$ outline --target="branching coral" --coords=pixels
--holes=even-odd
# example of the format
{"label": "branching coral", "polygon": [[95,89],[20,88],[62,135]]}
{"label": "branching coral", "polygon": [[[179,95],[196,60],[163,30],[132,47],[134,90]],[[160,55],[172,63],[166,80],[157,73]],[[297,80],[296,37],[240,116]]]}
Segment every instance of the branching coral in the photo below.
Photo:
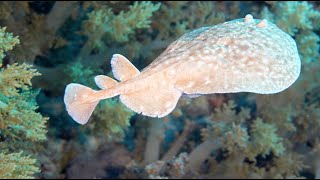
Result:
{"label": "branching coral", "polygon": [[251,127],[251,141],[252,145],[250,149],[253,152],[251,153],[255,156],[253,158],[259,154],[261,154],[263,158],[267,156],[265,155],[269,155],[271,152],[277,156],[279,156],[283,154],[285,149],[282,143],[282,138],[277,135],[276,132],[277,130],[275,126],[268,124],[263,122],[262,119],[258,118],[253,123]]}
{"label": "branching coral", "polygon": [[[37,104],[35,101],[35,97],[38,93],[38,91],[31,91],[31,79],[35,76],[41,75],[34,69],[32,69],[30,65],[24,64],[18,65],[17,63],[6,67],[2,67],[0,71],[0,136],[4,139],[0,144],[1,149],[0,154],[1,167],[0,170],[0,177],[5,178],[31,178],[33,174],[39,172],[39,169],[35,166],[36,160],[28,156],[22,155],[22,152],[18,153],[15,153],[19,147],[24,147],[20,144],[26,144],[26,142],[38,142],[46,139],[45,135],[47,131],[45,125],[47,118],[42,117],[40,113],[36,112]],[[1,52],[4,52],[12,48],[18,41],[17,37],[12,37],[12,35],[5,35],[1,37],[1,41],[5,43],[6,46],[1,46]],[[5,29],[6,28],[1,28],[3,34]],[[29,149],[22,149],[27,152]],[[6,153],[1,152],[6,149]]]}
{"label": "branching coral", "polygon": [[93,87],[94,83],[92,80],[95,74],[94,73],[92,69],[92,68],[87,67],[86,69],[83,64],[82,64],[79,60],[67,66],[64,70],[65,73],[70,77],[73,82],[75,82],[90,86],[91,87]]}
{"label": "branching coral", "polygon": [[[35,98],[39,91],[31,91],[31,78],[41,75],[28,64],[14,64],[20,61],[35,62],[36,55],[45,55],[47,67],[36,66],[43,76],[34,78],[33,85],[40,87],[45,98],[38,97],[41,107],[40,111],[53,113],[54,106],[59,106],[60,110],[52,122],[62,122],[51,126],[53,131],[62,133],[49,139],[51,144],[41,156],[42,170],[40,177],[57,177],[61,178],[86,177],[102,178],[122,173],[124,169],[137,177],[163,178],[296,178],[303,175],[319,177],[319,133],[320,123],[319,98],[320,83],[319,58],[319,25],[320,16],[318,2],[264,2],[260,3],[238,2],[159,2],[54,2],[47,13],[37,13],[31,6],[32,2],[0,2],[0,23],[7,24],[7,28],[0,28],[0,61],[7,55],[0,72],[0,178],[31,178],[40,171],[36,164],[34,153],[40,151],[36,143],[45,139],[45,123],[47,118],[43,118],[38,111]],[[245,13],[250,13],[255,17],[264,18],[275,23],[295,39],[303,64],[303,68],[298,81],[285,91],[278,94],[270,95],[243,94],[237,95],[229,94],[205,96],[189,100],[181,100],[174,113],[160,120],[148,119],[141,119],[115,100],[101,101],[94,113],[89,125],[79,129],[67,121],[61,96],[65,83],[73,81],[95,88],[93,76],[110,71],[109,61],[114,53],[124,54],[140,68],[152,61],[168,44],[183,34],[193,29],[234,19],[244,17]],[[59,39],[63,39],[68,48],[54,49]],[[13,46],[19,43],[19,39],[5,30],[18,34],[22,44],[12,50]],[[102,144],[106,144],[107,150],[99,153]],[[120,148],[110,141],[123,143]],[[185,122],[192,122],[192,128]],[[189,101],[188,106],[180,105]],[[52,99],[57,99],[54,105]],[[57,155],[51,157],[52,152]],[[97,176],[101,172],[105,175]]]}
{"label": "branching coral", "polygon": [[[298,43],[298,48],[301,55],[304,59],[305,63],[309,63],[313,61],[318,61],[318,60],[320,57],[319,55],[320,41],[319,35],[318,35],[312,31],[304,31],[299,34],[296,35],[296,39],[299,44]],[[320,17],[319,18],[320,20]]]}
{"label": "branching coral", "polygon": [[12,153],[8,154],[0,153],[0,178],[3,179],[29,179],[33,178],[33,174],[37,172],[40,172],[39,168],[35,166],[36,160],[31,158],[30,156],[23,156],[21,151],[18,153]]}
{"label": "branching coral", "polygon": [[20,43],[18,37],[14,37],[13,38],[12,33],[5,32],[6,28],[7,27],[2,27],[0,30],[0,43],[1,41],[0,48],[0,65],[2,65],[2,61],[5,55],[4,53],[10,50],[12,50],[15,45]]}
{"label": "branching coral", "polygon": [[[207,177],[221,177],[225,178],[258,176],[267,177],[286,177],[290,174],[291,175],[299,176],[298,172],[305,167],[299,158],[295,159],[293,158],[283,159],[282,156],[286,149],[283,141],[283,137],[277,133],[277,129],[275,125],[264,122],[260,117],[253,120],[247,108],[244,108],[237,112],[236,109],[236,105],[233,101],[229,101],[220,108],[216,108],[215,111],[212,115],[207,127],[201,131],[204,141],[191,151],[189,156],[190,160],[187,166],[187,170],[204,175]],[[281,169],[274,170],[271,172],[265,172],[263,169],[270,166],[281,166]],[[286,163],[296,169],[292,171],[285,171],[286,167],[282,165]],[[202,168],[205,166],[211,170],[206,176]],[[292,161],[296,162],[300,161],[295,168]],[[272,161],[266,159],[271,156],[274,157]],[[263,162],[264,166],[258,165]],[[249,120],[251,124],[247,124]],[[205,161],[209,161],[205,165]]]}
{"label": "branching coral", "polygon": [[226,19],[223,13],[217,13],[217,6],[212,2],[207,2],[203,1],[199,2],[195,2],[192,6],[191,2],[183,1],[177,2],[173,2],[167,1],[169,2],[164,2],[161,8],[159,13],[155,15],[160,21],[153,22],[153,26],[160,30],[157,39],[166,40],[172,38],[177,38],[183,34],[193,29],[205,26],[211,26],[222,22]]}
{"label": "branching coral", "polygon": [[[25,64],[24,64],[19,65],[16,63],[12,65],[8,65],[6,69],[1,69],[0,81],[1,79],[0,87],[1,89],[3,94],[7,96],[15,96],[19,94],[19,89],[27,90],[30,88],[31,84],[31,79],[35,76],[37,76],[42,75],[35,70],[36,69],[31,69],[31,65]],[[20,75],[23,74],[23,76]]]}
{"label": "branching coral", "polygon": [[6,25],[9,31],[19,35],[21,42],[18,47],[13,50],[11,56],[12,57],[11,62],[26,62],[33,63],[37,55],[42,55],[50,48],[56,46],[55,42],[62,38],[56,35],[58,30],[68,18],[75,8],[76,2],[55,2],[51,10],[48,15],[38,14],[37,12],[33,11],[30,5],[30,2],[24,1],[11,1],[9,2],[3,3],[1,7],[6,9],[3,11],[6,11],[5,16],[0,17],[2,23]]}
{"label": "branching coral", "polygon": [[45,128],[45,118],[42,117],[40,113],[34,112],[37,108],[36,102],[32,101],[36,95],[30,91],[31,79],[35,76],[41,75],[34,69],[30,69],[30,65],[24,64],[20,65],[16,64],[11,65],[13,66],[8,65],[8,67],[4,69],[1,69],[0,76],[1,81],[0,85],[2,94],[1,99],[2,99],[1,104],[1,131],[2,135],[16,137],[22,131],[26,136],[25,138],[35,141],[40,140],[44,140],[46,131]]}
{"label": "branching coral", "polygon": [[129,36],[133,34],[137,29],[148,28],[151,22],[150,19],[153,13],[159,9],[161,4],[159,3],[155,4],[151,2],[147,1],[148,2],[134,2],[134,4],[130,6],[127,12],[122,11],[117,15],[114,14],[111,8],[105,5],[96,9],[88,14],[88,20],[83,21],[83,34],[88,37],[88,41],[82,50],[81,56],[86,56],[91,51],[87,49],[95,49],[93,48],[104,49],[104,44],[102,41],[104,35],[106,35],[110,38],[118,42],[126,42],[129,40]]}
{"label": "branching coral", "polygon": [[300,30],[311,30],[319,27],[320,26],[315,23],[318,21],[316,20],[320,18],[320,12],[314,10],[312,5],[305,1],[303,2],[296,2],[292,1],[294,2],[285,2],[277,3],[276,6],[276,16],[279,17],[277,24],[279,27],[283,29],[288,33],[293,36],[294,35]]}
{"label": "branching coral", "polygon": [[95,111],[94,110],[92,121],[94,127],[93,129],[93,133],[99,136],[107,137],[107,139],[120,140],[124,137],[125,130],[130,126],[129,120],[135,113],[127,108],[116,100],[110,99],[111,100],[107,100],[100,102],[100,103]]}

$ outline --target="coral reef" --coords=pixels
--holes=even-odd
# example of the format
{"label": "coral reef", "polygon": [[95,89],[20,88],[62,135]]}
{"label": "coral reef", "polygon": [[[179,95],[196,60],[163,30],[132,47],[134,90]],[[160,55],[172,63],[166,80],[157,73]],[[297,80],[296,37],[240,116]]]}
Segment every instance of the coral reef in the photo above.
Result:
{"label": "coral reef", "polygon": [[95,135],[96,136],[100,136],[108,139],[118,140],[116,139],[121,140],[123,139],[125,135],[125,131],[130,125],[130,119],[134,114],[134,112],[127,108],[121,103],[115,100],[112,99],[108,100],[102,101],[98,108],[93,114],[93,125],[92,123],[93,128],[92,130]]}
{"label": "coral reef", "polygon": [[0,175],[1,179],[28,179],[33,178],[33,174],[40,171],[38,167],[35,166],[35,159],[33,159],[28,156],[22,156],[22,152],[18,153],[12,153],[8,154],[0,153]]}
{"label": "coral reef", "polygon": [[[42,117],[40,113],[36,112],[37,104],[35,98],[39,91],[35,91],[31,89],[31,79],[35,76],[39,76],[40,74],[28,64],[20,64],[15,63],[15,64],[5,66],[1,64],[0,77],[0,135],[1,139],[0,144],[1,149],[0,152],[1,165],[0,169],[0,178],[33,178],[35,173],[41,172],[36,163],[36,159],[34,159],[34,150],[29,146],[33,144],[36,145],[36,142],[45,140],[47,130],[45,125],[47,118]],[[4,54],[7,51],[12,49],[19,41],[18,37],[13,37],[11,33],[5,32],[5,27],[0,29],[0,41],[4,43],[0,46],[1,52],[0,61],[3,62]],[[33,155],[33,157],[26,155],[28,153]]]}
{"label": "coral reef", "polygon": [[19,39],[17,38],[19,37],[14,37],[13,38],[12,33],[9,33],[5,32],[6,28],[7,27],[2,27],[0,30],[1,41],[2,43],[1,42],[0,53],[0,57],[1,61],[0,63],[2,66],[3,57],[4,59],[5,55],[4,53],[7,51],[12,50],[15,45],[20,43]]}
{"label": "coral reef", "polygon": [[80,57],[86,57],[94,49],[99,49],[100,51],[107,48],[102,40],[106,38],[118,42],[129,42],[129,36],[133,34],[136,30],[150,27],[150,18],[154,12],[158,10],[161,4],[160,3],[154,4],[151,2],[146,1],[136,2],[129,6],[129,10],[127,12],[121,11],[116,16],[110,7],[105,5],[99,6],[91,12],[87,14],[88,19],[83,22],[83,34],[89,38],[83,47],[80,52]]}
{"label": "coral reef", "polygon": [[[320,178],[320,172],[320,85],[320,51],[320,3],[315,1],[263,1],[259,2],[205,1],[196,2],[186,1],[141,2],[121,1],[54,2],[36,1],[5,1],[0,3],[0,140],[0,178],[139,178],[143,179],[152,178]],[[94,89],[98,89],[93,80],[94,76],[104,74],[111,77],[110,60],[114,53],[124,54],[140,70],[152,61],[173,41],[185,33],[197,28],[208,26],[243,17],[249,13],[260,19],[266,18],[293,37],[297,45],[302,64],[300,77],[291,87],[280,93],[267,95],[248,93],[207,95],[190,99],[184,98],[180,99],[176,108],[170,115],[160,119],[143,117],[132,112],[114,99],[101,101],[87,125],[80,126],[74,122],[64,109],[63,98],[65,86],[72,82],[84,84]]]}

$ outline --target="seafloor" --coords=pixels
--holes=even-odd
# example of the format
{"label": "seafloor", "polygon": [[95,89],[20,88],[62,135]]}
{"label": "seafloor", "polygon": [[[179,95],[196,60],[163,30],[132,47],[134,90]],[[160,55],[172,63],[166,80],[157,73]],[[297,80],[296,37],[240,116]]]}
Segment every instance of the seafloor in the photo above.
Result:
{"label": "seafloor", "polygon": [[[1,1],[0,9],[0,178],[95,178],[165,178],[320,178],[320,68],[319,57],[320,3],[316,1],[285,1],[281,2],[269,1],[252,2],[214,1],[189,2],[185,1],[149,1],[145,2],[121,1],[96,2],[92,1],[9,1]],[[245,17],[246,14],[252,14],[255,19],[267,19],[292,37],[296,42],[301,62],[301,73],[296,82],[286,90],[275,94],[259,94],[246,92],[210,94],[190,99],[181,97],[173,112],[162,118],[153,118],[136,113],[122,104],[118,97],[101,101],[97,106],[87,124],[81,125],[75,122],[66,110],[63,99],[66,86],[70,83],[79,83],[98,90],[94,82],[94,76],[103,74],[113,78],[110,61],[113,54],[121,54],[128,58],[139,70],[143,69],[164,51],[168,45],[185,33],[204,26],[211,26],[231,20]]]}

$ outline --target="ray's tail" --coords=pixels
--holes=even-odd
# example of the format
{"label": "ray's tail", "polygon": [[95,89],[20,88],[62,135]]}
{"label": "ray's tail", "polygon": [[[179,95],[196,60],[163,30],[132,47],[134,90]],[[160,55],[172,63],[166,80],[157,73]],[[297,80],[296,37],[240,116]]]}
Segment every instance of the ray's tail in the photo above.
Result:
{"label": "ray's tail", "polygon": [[[101,99],[104,99],[114,97],[117,93],[109,91],[110,88],[115,87],[118,83],[117,81],[107,76],[103,75],[97,75],[94,79],[98,87],[104,90],[109,90],[100,92],[94,90],[88,87],[76,83],[72,83],[67,86],[65,90],[64,101],[66,109],[71,117],[78,123],[83,125],[87,123],[95,108]],[[139,74],[139,71],[123,56],[119,54],[114,54],[111,60],[112,70],[114,75],[117,80],[123,81],[131,78]]]}
{"label": "ray's tail", "polygon": [[[95,81],[98,87],[102,89],[101,91],[96,91],[88,87],[74,83],[69,84],[66,88],[65,93],[64,100],[68,113],[74,120],[80,124],[84,124],[87,123],[95,108],[101,99],[105,99],[120,95],[120,100],[129,108],[138,113],[142,113],[144,115],[154,117],[163,117],[170,113],[176,105],[182,93],[172,86],[161,86],[160,79],[155,79],[155,83],[151,81],[152,85],[144,87],[143,89],[134,89],[140,85],[138,83],[131,87],[132,84],[121,84],[124,86],[117,86],[119,82],[107,76],[101,75],[95,76]],[[111,60],[112,71],[115,78],[122,82],[129,80],[139,75],[140,71],[126,58],[119,54],[114,54]]]}
{"label": "ray's tail", "polygon": [[[89,119],[95,108],[101,99],[111,98],[112,97],[116,95],[117,94],[111,93],[99,92],[92,89],[83,85],[75,83],[68,84],[65,90],[64,101],[66,108],[66,109],[71,117],[77,122],[82,125],[88,122]],[[99,75],[95,77],[95,81],[98,87],[102,89],[109,89],[117,85],[119,83],[118,82],[111,78],[103,75]]]}

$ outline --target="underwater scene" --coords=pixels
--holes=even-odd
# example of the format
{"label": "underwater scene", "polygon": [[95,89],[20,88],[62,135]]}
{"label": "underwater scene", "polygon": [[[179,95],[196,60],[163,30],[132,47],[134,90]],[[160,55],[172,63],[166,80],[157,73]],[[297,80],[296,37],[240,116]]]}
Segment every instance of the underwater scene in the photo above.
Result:
{"label": "underwater scene", "polygon": [[73,179],[77,178],[104,179],[176,179],[184,178],[202,179],[237,178],[278,179],[297,178],[320,179],[320,2],[313,1],[142,1],[0,1],[0,179]]}

